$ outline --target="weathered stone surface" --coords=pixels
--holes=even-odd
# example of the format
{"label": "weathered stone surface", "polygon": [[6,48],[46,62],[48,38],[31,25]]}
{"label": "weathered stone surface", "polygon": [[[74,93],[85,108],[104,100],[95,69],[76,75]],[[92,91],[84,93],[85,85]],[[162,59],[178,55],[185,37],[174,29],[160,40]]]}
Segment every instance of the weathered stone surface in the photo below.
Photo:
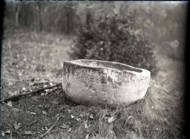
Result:
{"label": "weathered stone surface", "polygon": [[67,97],[73,101],[79,103],[86,104],[86,103],[95,105],[100,104],[107,105],[113,107],[120,105],[124,105],[126,106],[144,97],[148,88],[150,79],[150,72],[144,69],[138,68],[116,62],[112,62],[96,60],[79,59],[79,60],[68,61],[64,62],[63,69],[63,79],[62,84],[65,91]]}

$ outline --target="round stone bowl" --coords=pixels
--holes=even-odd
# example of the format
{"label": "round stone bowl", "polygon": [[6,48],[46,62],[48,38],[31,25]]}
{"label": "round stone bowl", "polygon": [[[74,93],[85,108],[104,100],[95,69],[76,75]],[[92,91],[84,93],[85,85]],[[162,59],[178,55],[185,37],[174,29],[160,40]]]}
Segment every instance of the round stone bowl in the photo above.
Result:
{"label": "round stone bowl", "polygon": [[137,101],[138,100],[143,99],[145,95],[149,85],[150,77],[150,71],[140,68],[133,67],[122,63],[105,61],[97,60],[79,59],[77,60],[67,61],[63,63],[63,76],[62,85],[66,95],[66,97],[75,102],[81,104],[104,105],[114,107],[121,105],[126,106]]}

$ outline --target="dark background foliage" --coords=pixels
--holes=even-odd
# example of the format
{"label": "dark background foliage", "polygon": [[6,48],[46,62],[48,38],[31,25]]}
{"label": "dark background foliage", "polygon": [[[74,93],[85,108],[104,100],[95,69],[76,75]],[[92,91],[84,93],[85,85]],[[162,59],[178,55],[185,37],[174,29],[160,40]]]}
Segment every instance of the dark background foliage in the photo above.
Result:
{"label": "dark background foliage", "polygon": [[107,15],[102,13],[103,16],[93,22],[82,28],[79,32],[77,40],[73,49],[74,52],[71,54],[73,58],[88,59],[93,59],[113,61],[121,62],[127,64],[134,66],[141,67],[147,69],[151,71],[154,76],[157,70],[156,61],[153,51],[154,46],[150,41],[149,37],[140,29],[139,29],[134,25],[136,24],[133,16],[123,16],[116,14],[109,14]]}

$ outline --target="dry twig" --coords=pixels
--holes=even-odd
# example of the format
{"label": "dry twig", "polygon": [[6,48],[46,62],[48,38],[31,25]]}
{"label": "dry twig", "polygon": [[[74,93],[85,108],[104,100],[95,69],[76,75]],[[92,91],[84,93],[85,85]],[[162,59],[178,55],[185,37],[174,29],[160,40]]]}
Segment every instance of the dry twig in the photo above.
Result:
{"label": "dry twig", "polygon": [[45,133],[41,134],[39,138],[37,139],[40,139],[47,135],[55,126],[58,121],[60,120],[61,116],[59,116],[55,122]]}

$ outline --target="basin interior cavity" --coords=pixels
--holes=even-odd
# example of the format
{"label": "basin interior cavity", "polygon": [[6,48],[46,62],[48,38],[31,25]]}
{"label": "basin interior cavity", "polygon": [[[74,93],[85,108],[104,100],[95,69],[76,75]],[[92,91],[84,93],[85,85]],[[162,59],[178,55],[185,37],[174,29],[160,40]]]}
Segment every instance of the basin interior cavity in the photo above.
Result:
{"label": "basin interior cavity", "polygon": [[83,60],[79,59],[81,60],[75,60],[70,63],[72,63],[78,65],[89,67],[102,68],[109,68],[116,69],[122,71],[133,71],[141,73],[142,71],[141,69],[137,68],[127,65],[116,62],[101,61],[99,60],[93,60],[81,59]]}

